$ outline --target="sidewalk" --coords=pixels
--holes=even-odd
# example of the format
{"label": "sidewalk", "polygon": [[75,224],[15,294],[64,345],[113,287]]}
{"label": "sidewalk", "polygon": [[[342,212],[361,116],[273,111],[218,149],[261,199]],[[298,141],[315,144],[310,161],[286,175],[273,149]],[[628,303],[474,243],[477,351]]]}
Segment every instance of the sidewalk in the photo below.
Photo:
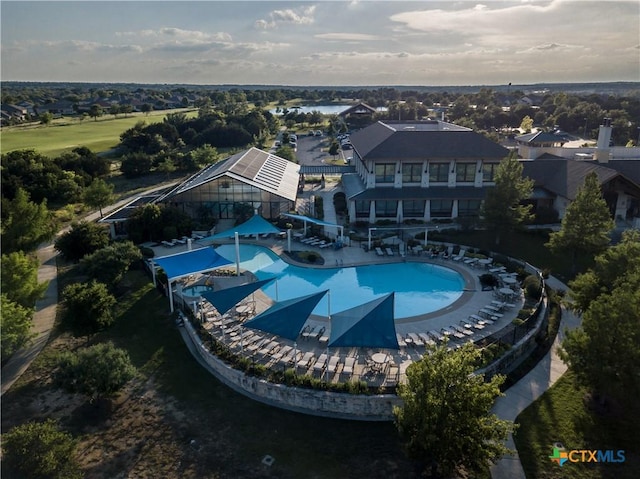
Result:
{"label": "sidewalk", "polygon": [[[582,319],[568,310],[563,308],[561,324],[556,338],[549,352],[527,375],[506,391],[506,395],[497,399],[492,410],[500,419],[514,421],[518,415],[555,383],[567,371],[567,366],[559,357],[557,353],[558,348],[566,336],[566,331],[574,329],[580,325]],[[491,468],[491,475],[493,479],[525,479],[526,477],[517,453],[505,456]],[[567,286],[551,276],[547,282],[554,290],[566,290]],[[515,450],[515,444],[511,434],[506,443],[509,448]]]}

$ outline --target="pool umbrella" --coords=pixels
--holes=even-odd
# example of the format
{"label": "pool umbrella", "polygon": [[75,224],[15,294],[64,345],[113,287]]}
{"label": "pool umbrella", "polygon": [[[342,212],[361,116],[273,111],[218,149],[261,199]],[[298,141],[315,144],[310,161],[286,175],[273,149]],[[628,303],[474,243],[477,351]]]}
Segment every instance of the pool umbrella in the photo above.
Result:
{"label": "pool umbrella", "polygon": [[208,291],[200,294],[201,296],[211,303],[218,311],[222,315],[224,314],[232,308],[239,302],[250,294],[256,291],[266,284],[273,280],[274,278],[267,279],[215,291]]}
{"label": "pool umbrella", "polygon": [[392,292],[382,297],[350,309],[331,315],[331,330],[328,347],[360,347],[394,349],[399,349],[396,333],[394,317],[394,293]]}

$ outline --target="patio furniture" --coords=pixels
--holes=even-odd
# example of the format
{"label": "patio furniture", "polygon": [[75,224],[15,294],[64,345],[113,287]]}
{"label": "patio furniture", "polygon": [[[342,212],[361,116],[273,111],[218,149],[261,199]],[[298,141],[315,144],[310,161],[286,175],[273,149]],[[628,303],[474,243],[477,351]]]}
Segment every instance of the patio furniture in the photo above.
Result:
{"label": "patio furniture", "polygon": [[327,361],[327,357],[326,353],[322,353],[318,358],[314,364],[313,367],[314,371],[323,371],[326,365]]}
{"label": "patio furniture", "polygon": [[387,255],[390,256],[394,256],[394,254],[392,250],[390,249],[392,248],[386,247],[385,250]]}
{"label": "patio furniture", "polygon": [[412,333],[408,333],[409,336],[412,340],[414,345],[417,346],[424,346],[424,342],[416,333],[410,332]]}
{"label": "patio furniture", "polygon": [[328,367],[327,365],[327,370],[332,373],[335,373],[337,369],[339,362],[339,356],[335,355],[329,359]]}
{"label": "patio furniture", "polygon": [[371,355],[370,360],[371,358],[371,368],[376,372],[382,372],[384,368],[389,360],[389,356],[385,353],[380,352]]}
{"label": "patio furniture", "polygon": [[380,256],[384,256],[384,253],[380,247],[376,247],[375,250],[377,255]]}
{"label": "patio furniture", "polygon": [[305,352],[301,359],[297,362],[297,366],[301,368],[308,368],[311,361],[314,357],[316,355],[312,352]]}
{"label": "patio furniture", "polygon": [[456,256],[452,257],[452,260],[455,261],[460,261],[465,257],[466,253],[466,249],[460,249],[459,253]]}
{"label": "patio furniture", "polygon": [[350,375],[352,375],[354,371],[354,367],[356,362],[356,358],[351,356],[350,356],[345,359],[345,363],[343,368],[342,373]]}
{"label": "patio furniture", "polygon": [[435,341],[426,333],[420,332],[422,333],[418,333],[418,335],[423,341],[425,345],[435,345]]}
{"label": "patio furniture", "polygon": [[450,326],[453,330],[468,336],[473,336],[474,334],[474,332],[470,329],[464,328],[460,326],[456,325],[452,325]]}
{"label": "patio furniture", "polygon": [[445,337],[441,334],[435,330],[430,330],[429,332],[428,330],[428,335],[435,340],[435,341],[440,342],[444,341]]}

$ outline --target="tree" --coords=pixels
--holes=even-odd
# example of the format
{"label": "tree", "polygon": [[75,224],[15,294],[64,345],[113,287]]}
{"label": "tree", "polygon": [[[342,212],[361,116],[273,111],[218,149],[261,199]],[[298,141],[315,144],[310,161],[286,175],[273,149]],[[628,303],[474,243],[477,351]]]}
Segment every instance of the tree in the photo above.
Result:
{"label": "tree", "polygon": [[176,167],[172,159],[168,157],[157,166],[158,171],[166,173],[166,177],[168,181],[170,178],[170,174],[176,171]]}
{"label": "tree", "polygon": [[18,251],[7,254],[3,254],[1,258],[1,268],[0,272],[2,293],[6,295],[8,299],[26,308],[33,308],[37,300],[41,298],[48,286],[48,282],[38,283],[38,268],[39,264],[37,258],[29,256],[21,251]]}
{"label": "tree", "polygon": [[112,104],[109,109],[109,114],[113,115],[115,119],[117,116],[121,111],[121,110],[120,106],[116,104]]}
{"label": "tree", "polygon": [[114,320],[112,310],[116,303],[115,299],[108,290],[105,284],[93,280],[88,283],[72,283],[65,287],[62,294],[63,301],[65,308],[64,318],[67,325],[78,335],[88,335],[104,329],[112,325]]}
{"label": "tree", "polygon": [[31,422],[15,427],[3,436],[3,462],[16,475],[13,477],[23,477],[33,479],[80,479],[82,475],[74,456],[76,443],[71,435],[60,430],[56,422],[48,418],[44,423]]}
{"label": "tree", "polygon": [[496,244],[500,244],[500,239],[503,234],[519,226],[533,217],[530,212],[532,205],[522,205],[522,201],[531,195],[533,187],[533,180],[523,177],[523,166],[517,159],[516,154],[512,153],[508,157],[501,161],[496,170],[494,178],[495,186],[488,190],[482,208],[482,215],[488,228],[495,231]]}
{"label": "tree", "polygon": [[276,152],[275,150],[275,155],[295,163],[296,161],[296,156],[294,151],[291,147],[286,144],[277,148]]}
{"label": "tree", "polygon": [[130,241],[122,241],[98,250],[93,253],[86,256],[81,260],[81,264],[84,270],[94,279],[109,286],[112,290],[116,288],[130,267],[134,262],[143,259],[140,250]]}
{"label": "tree", "polygon": [[407,369],[407,382],[398,386],[398,394],[404,402],[404,406],[394,408],[395,422],[399,432],[411,457],[424,461],[432,477],[449,477],[457,469],[462,467],[472,474],[481,471],[509,451],[503,443],[514,427],[511,422],[498,419],[495,415],[490,414],[495,398],[500,395],[499,387],[505,379],[501,376],[495,376],[487,383],[482,376],[473,375],[481,353],[473,344],[468,343],[458,350],[449,351],[446,345],[430,347],[421,360],[410,365]]}
{"label": "tree", "polygon": [[523,118],[520,125],[520,129],[524,131],[526,133],[530,133],[533,127],[533,119],[528,115],[527,115],[523,117]]}
{"label": "tree", "polygon": [[190,154],[192,160],[195,164],[199,168],[215,163],[219,160],[219,154],[216,148],[208,144],[204,144],[204,145],[191,151]]}
{"label": "tree", "polygon": [[547,247],[554,253],[566,252],[571,254],[574,273],[576,268],[576,260],[579,255],[587,255],[591,257],[603,251],[610,242],[609,235],[615,225],[612,219],[606,202],[603,197],[596,173],[588,174],[583,185],[579,190],[574,201],[569,205],[561,222],[560,231],[551,233]]}
{"label": "tree", "polygon": [[84,203],[91,208],[98,208],[102,219],[103,216],[102,208],[112,203],[113,201],[113,197],[114,185],[108,184],[102,179],[96,178],[91,183],[85,190],[83,196]]}
{"label": "tree", "polygon": [[52,239],[56,230],[56,225],[54,217],[47,208],[46,199],[39,204],[34,203],[29,200],[29,194],[23,189],[19,188],[14,199],[10,201],[3,201],[2,208],[2,247],[5,252],[21,251],[33,251],[40,243]]}
{"label": "tree", "polygon": [[55,242],[55,249],[61,253],[68,261],[78,261],[87,255],[108,246],[109,242],[109,235],[104,226],[96,223],[83,221],[79,223],[72,223],[71,228],[66,232],[57,238]]}
{"label": "tree", "polygon": [[32,330],[33,309],[24,307],[12,301],[3,293],[0,297],[0,305],[2,313],[0,316],[0,329],[2,333],[0,337],[1,353],[1,360],[3,362],[10,357],[19,349],[27,344],[35,335]]}
{"label": "tree", "polygon": [[153,111],[153,105],[152,105],[149,103],[144,103],[141,107],[141,112],[146,113],[144,114],[148,116],[151,111]]}
{"label": "tree", "polygon": [[340,147],[339,143],[335,140],[332,140],[329,148],[328,153],[334,157],[334,160],[339,151]]}
{"label": "tree", "polygon": [[90,107],[89,114],[90,117],[94,118],[94,121],[97,121],[97,117],[99,117],[103,115],[103,110],[101,106],[97,104],[95,104]]}
{"label": "tree", "polygon": [[58,368],[54,374],[54,379],[59,386],[69,392],[82,394],[88,397],[91,402],[101,398],[109,398],[121,390],[127,382],[135,376],[136,370],[131,361],[128,354],[124,349],[116,348],[110,341],[89,347],[76,353],[65,351],[58,356]]}
{"label": "tree", "polygon": [[45,112],[39,115],[39,117],[40,123],[44,125],[50,125],[53,119],[53,115],[49,112]]}
{"label": "tree", "polygon": [[571,368],[582,383],[592,388],[603,397],[607,395],[635,397],[640,393],[640,381],[637,375],[637,366],[640,362],[640,232],[630,231],[624,233],[622,241],[596,257],[594,267],[585,273],[579,275],[570,283],[571,293],[569,306],[584,313],[581,327],[568,333],[560,352],[561,357]]}
{"label": "tree", "polygon": [[153,162],[151,157],[145,153],[131,153],[124,156],[121,162],[120,169],[123,174],[128,178],[133,178],[142,176],[150,172]]}

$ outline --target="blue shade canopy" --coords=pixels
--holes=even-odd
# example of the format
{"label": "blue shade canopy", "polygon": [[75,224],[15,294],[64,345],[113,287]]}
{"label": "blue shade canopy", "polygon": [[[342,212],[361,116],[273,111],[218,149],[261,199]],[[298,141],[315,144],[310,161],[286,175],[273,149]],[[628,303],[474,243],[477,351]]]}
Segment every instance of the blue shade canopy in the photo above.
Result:
{"label": "blue shade canopy", "polygon": [[220,290],[200,293],[200,295],[212,304],[217,309],[220,314],[224,314],[232,308],[239,302],[250,294],[256,291],[275,278],[271,278],[263,280],[245,284]]}
{"label": "blue shade canopy", "polygon": [[284,214],[283,216],[289,217],[295,219],[302,221],[320,225],[323,226],[340,227],[342,226],[335,223],[331,223],[315,218],[294,214]]}
{"label": "blue shade canopy", "polygon": [[221,266],[231,264],[231,262],[217,253],[213,247],[206,247],[204,248],[183,252],[152,259],[153,262],[161,267],[166,272],[169,282],[178,278],[211,270]]}
{"label": "blue shade canopy", "polygon": [[394,292],[365,304],[331,315],[331,332],[328,344],[329,347],[363,347],[376,348],[399,349],[394,322]]}
{"label": "blue shade canopy", "polygon": [[198,241],[205,241],[209,240],[234,238],[236,231],[240,236],[245,235],[254,235],[276,233],[280,233],[281,231],[262,217],[259,215],[254,215],[252,218],[241,224],[224,231],[211,236],[206,237]]}
{"label": "blue shade canopy", "polygon": [[244,323],[244,326],[268,332],[290,340],[295,341],[313,310],[328,290],[321,292],[276,303],[272,307],[248,321]]}

